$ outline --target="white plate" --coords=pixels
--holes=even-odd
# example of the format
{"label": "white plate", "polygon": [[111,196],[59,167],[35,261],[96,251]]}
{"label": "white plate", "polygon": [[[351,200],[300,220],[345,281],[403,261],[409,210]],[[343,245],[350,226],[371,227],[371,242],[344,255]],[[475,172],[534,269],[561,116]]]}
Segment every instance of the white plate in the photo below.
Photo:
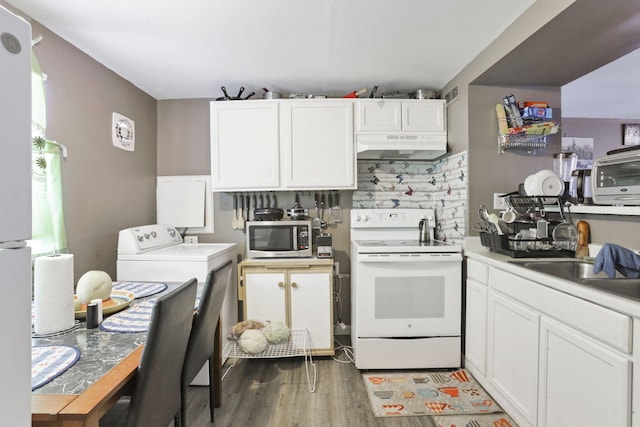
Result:
{"label": "white plate", "polygon": [[553,170],[541,170],[535,174],[533,185],[537,195],[554,197],[559,196],[564,192],[564,182]]}
{"label": "white plate", "polygon": [[527,177],[524,182],[524,187],[525,193],[529,196],[533,196],[537,195],[533,193],[535,193],[534,182],[535,174],[534,174],[527,176]]}

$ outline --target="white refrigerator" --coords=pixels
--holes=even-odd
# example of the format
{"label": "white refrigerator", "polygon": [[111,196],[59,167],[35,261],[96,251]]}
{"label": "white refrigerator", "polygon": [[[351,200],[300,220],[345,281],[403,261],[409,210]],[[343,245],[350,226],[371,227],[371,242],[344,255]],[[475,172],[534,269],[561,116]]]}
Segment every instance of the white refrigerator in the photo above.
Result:
{"label": "white refrigerator", "polygon": [[2,349],[0,353],[0,378],[2,393],[0,400],[0,426],[29,426],[31,422],[31,274],[30,248],[26,246],[26,240],[31,239],[31,29],[29,24],[0,6],[0,305],[0,327],[2,331]]}

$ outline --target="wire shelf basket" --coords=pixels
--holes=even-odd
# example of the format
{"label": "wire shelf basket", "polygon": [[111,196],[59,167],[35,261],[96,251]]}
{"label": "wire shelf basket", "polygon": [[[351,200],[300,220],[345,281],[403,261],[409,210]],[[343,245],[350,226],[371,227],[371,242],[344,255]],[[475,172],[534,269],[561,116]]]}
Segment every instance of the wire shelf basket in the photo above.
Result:
{"label": "wire shelf basket", "polygon": [[536,149],[546,148],[547,144],[547,140],[546,135],[532,135],[519,133],[517,134],[507,134],[499,135],[498,140],[498,149],[500,154],[504,154],[508,149],[517,149],[526,150],[530,153],[535,153]]}

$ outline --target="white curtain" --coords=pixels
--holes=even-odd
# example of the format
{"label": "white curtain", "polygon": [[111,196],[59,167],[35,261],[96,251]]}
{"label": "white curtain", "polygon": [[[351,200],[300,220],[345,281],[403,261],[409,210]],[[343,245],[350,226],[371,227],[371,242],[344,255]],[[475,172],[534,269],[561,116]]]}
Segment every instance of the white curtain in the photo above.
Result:
{"label": "white curtain", "polygon": [[60,147],[55,143],[46,139],[46,103],[43,76],[36,58],[32,52],[32,207],[32,239],[29,243],[32,249],[32,257],[51,254],[67,252],[67,239],[63,213],[61,175]]}

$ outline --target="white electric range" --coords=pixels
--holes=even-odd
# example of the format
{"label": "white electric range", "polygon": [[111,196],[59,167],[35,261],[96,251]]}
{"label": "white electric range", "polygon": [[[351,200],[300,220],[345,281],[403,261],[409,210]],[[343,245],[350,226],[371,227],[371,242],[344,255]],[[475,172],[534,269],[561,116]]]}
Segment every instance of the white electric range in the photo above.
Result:
{"label": "white electric range", "polygon": [[[351,213],[351,272],[352,276],[351,297],[351,335],[356,367],[362,369],[456,368],[461,366],[462,270],[462,250],[460,246],[434,240],[435,212],[429,209],[353,209]],[[418,224],[422,218],[428,219],[429,241],[420,243]]]}

